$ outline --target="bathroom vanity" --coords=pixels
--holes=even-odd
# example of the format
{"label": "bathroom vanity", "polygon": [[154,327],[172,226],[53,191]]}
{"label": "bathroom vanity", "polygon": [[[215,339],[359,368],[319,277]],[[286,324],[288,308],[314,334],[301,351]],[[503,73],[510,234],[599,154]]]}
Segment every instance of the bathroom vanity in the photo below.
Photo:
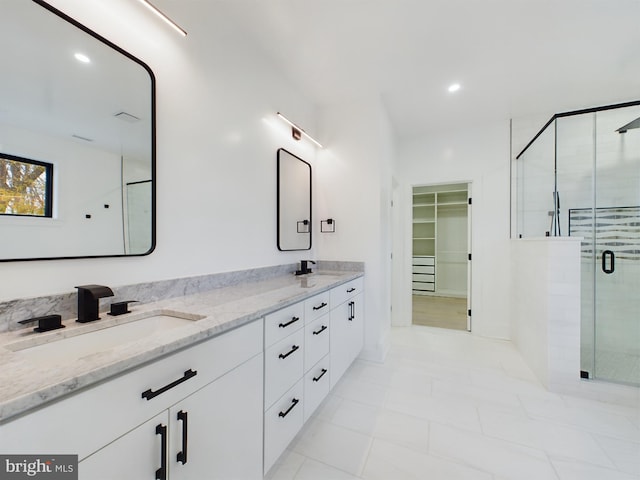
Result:
{"label": "bathroom vanity", "polygon": [[[78,454],[80,479],[126,479],[263,478],[362,349],[364,321],[362,314],[363,272],[323,272],[296,277],[292,275],[250,282],[139,306],[132,313],[112,319],[103,318],[89,327],[68,324],[68,328],[42,334],[11,333],[0,336],[0,359],[6,367],[0,374],[0,447],[2,454]],[[92,335],[101,335],[109,348],[72,354],[82,342],[91,342]],[[116,332],[125,343],[109,345],[106,334]],[[139,338],[133,333],[136,323],[150,330]]]}

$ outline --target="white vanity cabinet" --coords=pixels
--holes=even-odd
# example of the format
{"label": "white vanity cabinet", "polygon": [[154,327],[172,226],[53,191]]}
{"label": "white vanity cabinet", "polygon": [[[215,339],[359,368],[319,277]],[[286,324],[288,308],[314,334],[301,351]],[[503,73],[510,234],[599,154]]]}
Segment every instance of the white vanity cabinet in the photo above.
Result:
{"label": "white vanity cabinet", "polygon": [[[34,453],[78,454],[80,478],[89,480],[157,478],[164,479],[198,478],[217,479],[234,478],[235,472],[243,472],[243,478],[262,478],[263,324],[258,320],[215,337],[52,403],[0,426],[0,451],[4,453]],[[178,459],[178,452],[183,451],[183,438],[187,445],[187,460],[184,465]],[[179,411],[187,413],[186,438],[183,429],[184,421],[177,418]],[[163,453],[166,467],[161,471]]]}
{"label": "white vanity cabinet", "polygon": [[262,411],[261,407],[262,357],[258,355],[173,406],[82,461],[79,466],[79,477],[94,480],[132,479],[188,480],[193,479],[262,479]]}
{"label": "white vanity cabinet", "polygon": [[326,397],[335,384],[360,352],[363,346],[364,323],[362,298],[363,278],[358,278],[265,317],[265,361],[264,470],[265,476],[302,427]]}
{"label": "white vanity cabinet", "polygon": [[330,322],[330,346],[331,388],[333,388],[363,348],[364,338],[364,325],[363,278],[361,277],[330,290],[332,308]]}

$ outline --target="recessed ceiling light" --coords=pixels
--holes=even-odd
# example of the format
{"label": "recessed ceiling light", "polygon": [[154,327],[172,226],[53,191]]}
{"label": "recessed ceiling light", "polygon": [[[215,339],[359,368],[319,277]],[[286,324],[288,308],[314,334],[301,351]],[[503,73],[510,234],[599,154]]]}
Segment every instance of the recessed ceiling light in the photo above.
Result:
{"label": "recessed ceiling light", "polygon": [[452,93],[457,91],[460,90],[461,86],[459,83],[454,83],[448,87],[448,91]]}
{"label": "recessed ceiling light", "polygon": [[89,57],[81,53],[76,53],[74,56],[76,59],[77,60],[83,63],[90,63],[91,61]]}

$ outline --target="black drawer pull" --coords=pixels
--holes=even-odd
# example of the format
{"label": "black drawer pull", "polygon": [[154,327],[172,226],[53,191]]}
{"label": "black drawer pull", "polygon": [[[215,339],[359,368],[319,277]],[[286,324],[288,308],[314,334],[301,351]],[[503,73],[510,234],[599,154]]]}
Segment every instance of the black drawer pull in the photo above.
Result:
{"label": "black drawer pull", "polygon": [[349,312],[349,317],[346,319],[349,321],[353,321],[353,320],[355,317],[355,302],[351,301],[353,302],[349,302],[348,306]]}
{"label": "black drawer pull", "polygon": [[177,462],[183,463],[183,465],[187,463],[188,433],[188,413],[181,410],[177,414],[177,420],[182,421],[182,450],[177,453]]}
{"label": "black drawer pull", "polygon": [[300,320],[300,318],[294,316],[289,322],[282,324],[284,323],[280,323],[279,325],[279,328],[285,328],[290,325]]}
{"label": "black drawer pull", "polygon": [[327,373],[327,369],[323,368],[320,375],[318,377],[314,377],[312,380],[315,382],[317,382]]}
{"label": "black drawer pull", "polygon": [[354,287],[351,288],[346,290],[347,293],[351,293],[355,291],[357,289]]}
{"label": "black drawer pull", "polygon": [[156,426],[156,435],[161,435],[161,464],[160,468],[156,470],[155,475],[155,480],[167,480],[167,426],[160,424]]}
{"label": "black drawer pull", "polygon": [[318,335],[322,333],[322,332],[328,328],[326,325],[322,325],[322,327],[317,331],[313,331],[312,334],[314,335]]}
{"label": "black drawer pull", "polygon": [[190,369],[185,371],[183,377],[165,386],[154,392],[151,388],[142,393],[142,398],[149,400],[159,395],[180,384],[197,375],[197,371]]}
{"label": "black drawer pull", "polygon": [[293,345],[292,349],[288,352],[285,354],[279,354],[279,358],[281,359],[285,359],[286,358],[290,355],[296,351],[301,347],[294,345]]}
{"label": "black drawer pull", "polygon": [[283,418],[287,416],[294,407],[299,403],[299,399],[293,398],[292,403],[287,410],[283,412],[279,412],[279,417]]}
{"label": "black drawer pull", "polygon": [[323,302],[318,306],[314,306],[313,309],[314,310],[319,310],[325,307],[326,305],[327,307],[327,303]]}

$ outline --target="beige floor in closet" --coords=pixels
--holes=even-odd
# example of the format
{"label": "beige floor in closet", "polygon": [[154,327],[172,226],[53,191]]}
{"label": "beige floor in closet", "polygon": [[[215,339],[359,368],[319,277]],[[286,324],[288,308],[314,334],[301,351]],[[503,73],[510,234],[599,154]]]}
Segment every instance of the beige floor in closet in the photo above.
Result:
{"label": "beige floor in closet", "polygon": [[437,296],[413,295],[413,310],[412,323],[416,325],[463,330],[467,330],[467,302],[466,298],[443,297]]}

